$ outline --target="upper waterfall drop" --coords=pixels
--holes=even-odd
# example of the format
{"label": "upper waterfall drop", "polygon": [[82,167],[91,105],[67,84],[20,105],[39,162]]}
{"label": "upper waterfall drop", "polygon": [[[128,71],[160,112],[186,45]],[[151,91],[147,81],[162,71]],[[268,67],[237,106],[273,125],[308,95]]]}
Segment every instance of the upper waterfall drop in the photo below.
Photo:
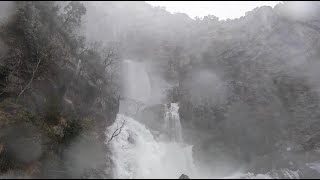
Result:
{"label": "upper waterfall drop", "polygon": [[120,110],[119,108],[120,113],[129,115],[133,115],[137,114],[138,111],[142,109],[141,107],[146,105],[149,103],[151,96],[151,87],[150,80],[149,76],[147,72],[147,68],[145,63],[140,62],[127,59],[123,62],[122,66],[123,82],[122,100],[120,102]]}
{"label": "upper waterfall drop", "polygon": [[151,92],[151,88],[149,76],[147,72],[147,69],[145,64],[141,62],[138,62],[130,60],[125,60],[124,63],[124,72],[125,76],[124,87],[124,96],[128,98],[143,102],[143,103],[147,103],[150,97]]}

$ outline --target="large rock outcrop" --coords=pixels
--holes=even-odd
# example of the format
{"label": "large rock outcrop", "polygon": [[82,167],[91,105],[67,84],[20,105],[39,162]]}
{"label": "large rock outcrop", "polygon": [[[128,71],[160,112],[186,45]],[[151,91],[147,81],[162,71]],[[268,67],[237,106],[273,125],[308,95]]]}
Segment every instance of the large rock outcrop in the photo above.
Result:
{"label": "large rock outcrop", "polygon": [[178,178],[181,179],[190,179],[187,175],[183,174]]}

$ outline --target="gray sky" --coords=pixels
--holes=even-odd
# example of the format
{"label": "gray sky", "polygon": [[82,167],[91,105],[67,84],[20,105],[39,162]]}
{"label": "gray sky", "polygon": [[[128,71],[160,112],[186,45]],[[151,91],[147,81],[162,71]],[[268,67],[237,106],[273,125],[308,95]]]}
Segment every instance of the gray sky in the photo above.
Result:
{"label": "gray sky", "polygon": [[245,15],[246,12],[258,7],[266,5],[273,7],[282,1],[145,1],[154,6],[164,6],[169,12],[173,13],[178,12],[185,13],[189,15],[189,17],[193,18],[197,16],[201,17],[205,16],[209,14],[217,16],[221,20],[238,18]]}

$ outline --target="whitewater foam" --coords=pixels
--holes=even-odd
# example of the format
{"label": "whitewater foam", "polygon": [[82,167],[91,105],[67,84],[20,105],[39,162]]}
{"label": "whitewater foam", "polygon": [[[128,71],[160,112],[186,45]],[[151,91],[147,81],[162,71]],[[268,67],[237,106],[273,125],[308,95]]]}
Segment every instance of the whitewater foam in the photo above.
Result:
{"label": "whitewater foam", "polygon": [[182,129],[180,121],[179,112],[178,114],[179,107],[177,103],[172,103],[170,104],[165,104],[165,118],[164,129],[166,129],[171,138],[171,140],[178,143],[182,143],[183,142],[182,135]]}
{"label": "whitewater foam", "polygon": [[[195,166],[192,154],[192,146],[183,143],[182,132],[178,111],[179,107],[177,103],[172,103],[169,105],[165,105],[165,121],[164,125],[168,132],[164,132],[170,135],[169,140],[156,139],[145,125],[130,117],[122,114],[118,114],[114,124],[107,128],[106,133],[107,138],[106,142],[111,151],[111,158],[114,164],[113,172],[114,178],[124,178],[128,179],[145,178],[177,178],[182,174],[186,174],[191,178],[219,178],[228,179],[232,178],[243,179],[279,179],[283,178],[290,179],[300,179],[298,171],[293,171],[286,169],[275,170],[265,174],[258,174],[238,172],[234,173],[228,177],[213,177],[213,175],[208,172],[205,173],[201,171]],[[114,132],[123,124],[121,123],[125,123],[120,133],[109,142],[109,140]]]}
{"label": "whitewater foam", "polygon": [[107,129],[107,137],[110,138],[112,134],[116,129],[118,123],[119,125],[125,120],[125,125],[122,130],[123,131],[109,143],[112,154],[111,158],[115,164],[114,173],[115,178],[178,178],[182,173],[187,174],[191,177],[195,177],[195,167],[193,163],[192,152],[192,146],[186,146],[173,142],[157,142],[154,138],[149,130],[145,126],[134,119],[118,113],[115,123]]}

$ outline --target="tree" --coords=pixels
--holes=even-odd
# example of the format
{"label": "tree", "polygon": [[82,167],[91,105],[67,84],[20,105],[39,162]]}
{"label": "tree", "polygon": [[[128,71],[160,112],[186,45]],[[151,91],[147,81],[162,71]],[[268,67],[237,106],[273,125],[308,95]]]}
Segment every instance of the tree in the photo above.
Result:
{"label": "tree", "polygon": [[78,1],[71,1],[68,5],[64,7],[64,12],[66,12],[62,15],[63,21],[63,23],[61,27],[64,28],[68,31],[72,31],[73,28],[78,27],[81,25],[81,19],[82,15],[86,14],[86,9],[84,5]]}
{"label": "tree", "polygon": [[115,137],[117,136],[121,133],[123,126],[124,128],[125,122],[124,120],[119,128],[117,123],[117,127],[116,130],[115,130],[110,138],[107,143],[109,144],[109,142]]}

